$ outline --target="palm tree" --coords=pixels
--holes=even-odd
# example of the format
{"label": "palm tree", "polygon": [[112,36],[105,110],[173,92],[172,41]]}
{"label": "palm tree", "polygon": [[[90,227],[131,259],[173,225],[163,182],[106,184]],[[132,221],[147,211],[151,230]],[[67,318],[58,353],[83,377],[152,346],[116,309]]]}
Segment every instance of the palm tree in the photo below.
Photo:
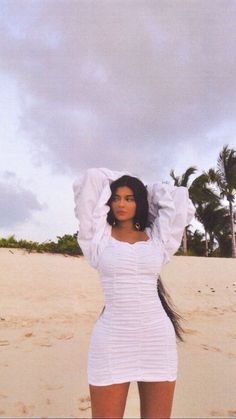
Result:
{"label": "palm tree", "polygon": [[[176,176],[173,169],[170,171],[170,175],[174,181],[174,185],[177,186],[181,186],[188,187],[188,184],[190,176],[196,172],[197,168],[195,166],[191,166],[181,175],[183,176]],[[184,253],[187,253],[187,232],[185,227],[183,235],[183,247]]]}
{"label": "palm tree", "polygon": [[196,172],[197,170],[198,169],[194,166],[190,166],[183,174],[182,176],[176,176],[173,169],[170,171],[170,175],[173,179],[175,181],[174,184],[176,186],[181,186],[188,187],[188,184],[190,176]]}
{"label": "palm tree", "polygon": [[234,228],[234,221],[233,204],[235,199],[236,191],[236,150],[230,149],[228,145],[224,145],[223,149],[219,155],[217,162],[217,170],[210,169],[208,173],[211,182],[216,184],[220,190],[220,194],[221,198],[226,198],[229,204],[230,224],[231,235],[232,251],[232,257],[236,259],[236,248]]}
{"label": "palm tree", "polygon": [[210,181],[209,177],[207,173],[203,172],[201,175],[194,179],[189,189],[189,194],[195,206],[196,210],[196,217],[202,224],[204,229],[205,237],[205,253],[207,257],[209,253],[208,241],[210,241],[210,246],[212,249],[214,240],[213,237],[213,227],[214,225],[213,220],[216,216],[219,217],[220,198],[209,186]]}
{"label": "palm tree", "polygon": [[[210,231],[205,222],[206,221],[202,222],[203,218],[203,214],[202,214],[204,210],[203,203],[214,203],[214,202],[219,204],[219,197],[208,187],[209,181],[209,177],[207,173],[203,172],[201,175],[194,179],[190,186],[188,186],[190,176],[196,172],[196,166],[190,166],[183,174],[182,176],[176,176],[173,170],[171,170],[170,175],[174,180],[175,186],[183,186],[188,187],[190,199],[191,199],[196,208],[196,217],[203,225],[205,231],[205,235],[206,255],[208,255],[208,236],[206,230],[206,226],[209,233]],[[187,228],[185,228],[183,236],[183,245],[184,253],[188,252],[187,251]]]}
{"label": "palm tree", "polygon": [[219,200],[213,200],[209,202],[201,202],[197,207],[196,213],[196,217],[203,225],[205,233],[205,255],[208,256],[212,254],[214,250],[215,236],[215,231],[217,230],[218,226],[222,224],[222,219],[226,216],[227,210],[223,207],[222,207]]}
{"label": "palm tree", "polygon": [[224,208],[225,214],[221,218],[215,227],[214,232],[214,234],[219,246],[215,251],[215,252],[218,256],[227,257],[231,257],[232,255],[232,250],[230,234],[230,218],[228,209]]}
{"label": "palm tree", "polygon": [[187,229],[188,247],[193,255],[200,256],[204,256],[205,254],[204,235],[205,234],[196,229],[193,233],[190,229]]}

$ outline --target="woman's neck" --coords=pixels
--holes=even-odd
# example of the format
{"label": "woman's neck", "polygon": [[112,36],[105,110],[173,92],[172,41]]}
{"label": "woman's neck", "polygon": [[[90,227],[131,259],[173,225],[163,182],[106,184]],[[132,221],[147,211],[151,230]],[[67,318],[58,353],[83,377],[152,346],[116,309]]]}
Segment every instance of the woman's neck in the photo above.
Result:
{"label": "woman's neck", "polygon": [[118,222],[118,224],[114,227],[118,230],[122,231],[131,232],[135,231],[135,229],[132,221],[128,220],[126,221]]}

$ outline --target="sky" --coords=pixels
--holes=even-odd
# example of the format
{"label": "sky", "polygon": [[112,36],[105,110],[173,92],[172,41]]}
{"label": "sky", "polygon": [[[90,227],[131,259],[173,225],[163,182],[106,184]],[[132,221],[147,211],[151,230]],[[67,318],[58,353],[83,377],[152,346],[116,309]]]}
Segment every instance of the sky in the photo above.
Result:
{"label": "sky", "polygon": [[16,238],[40,241],[53,240],[65,234],[74,234],[79,227],[74,212],[72,182],[89,167],[105,167],[116,170],[126,170],[147,183],[153,183],[158,180],[173,182],[169,174],[172,168],[178,176],[190,166],[197,166],[196,176],[216,165],[218,156],[224,145],[236,148],[236,24],[236,0],[55,0],[1,0],[0,17],[0,238],[14,234]]}

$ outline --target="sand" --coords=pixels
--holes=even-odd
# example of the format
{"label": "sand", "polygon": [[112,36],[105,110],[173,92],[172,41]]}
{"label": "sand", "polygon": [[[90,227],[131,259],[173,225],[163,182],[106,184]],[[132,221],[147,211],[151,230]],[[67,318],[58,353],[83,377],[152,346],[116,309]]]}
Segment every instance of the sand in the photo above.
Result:
{"label": "sand", "polygon": [[[0,322],[1,329],[0,338],[0,417],[75,418],[91,418],[91,412],[86,370],[88,343],[91,330],[103,307],[103,295],[96,271],[87,264],[83,257],[72,257],[60,255],[29,253],[23,250],[9,249],[0,249],[0,285],[1,289]],[[179,369],[172,412],[172,418],[236,417],[236,261],[232,259],[189,257],[175,257],[163,268],[162,279],[180,312],[185,318],[183,325],[186,330],[185,343],[178,343]],[[133,382],[130,386],[124,418],[140,418],[137,383]]]}

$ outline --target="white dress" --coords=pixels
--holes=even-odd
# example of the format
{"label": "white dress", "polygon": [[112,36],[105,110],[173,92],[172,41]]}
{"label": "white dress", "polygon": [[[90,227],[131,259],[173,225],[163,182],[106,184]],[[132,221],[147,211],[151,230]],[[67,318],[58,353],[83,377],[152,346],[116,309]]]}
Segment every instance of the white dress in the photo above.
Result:
{"label": "white dress", "polygon": [[103,168],[87,170],[84,176],[73,184],[75,200],[75,212],[80,224],[78,236],[78,242],[89,264],[98,270],[105,298],[105,309],[95,323],[90,339],[89,346],[87,371],[88,375],[88,383],[99,386],[134,381],[176,381],[178,363],[176,339],[174,328],[162,305],[157,292],[157,280],[162,267],[179,248],[183,233],[184,227],[190,223],[195,211],[194,207],[188,196],[188,189],[184,187],[176,187],[160,182],[147,186],[149,206],[149,219],[152,226],[145,229],[150,240],[137,242],[132,244],[114,239],[111,235],[111,226],[107,223],[106,218],[110,208],[106,204],[111,194],[110,183],[114,180],[127,173],[113,171]]}

